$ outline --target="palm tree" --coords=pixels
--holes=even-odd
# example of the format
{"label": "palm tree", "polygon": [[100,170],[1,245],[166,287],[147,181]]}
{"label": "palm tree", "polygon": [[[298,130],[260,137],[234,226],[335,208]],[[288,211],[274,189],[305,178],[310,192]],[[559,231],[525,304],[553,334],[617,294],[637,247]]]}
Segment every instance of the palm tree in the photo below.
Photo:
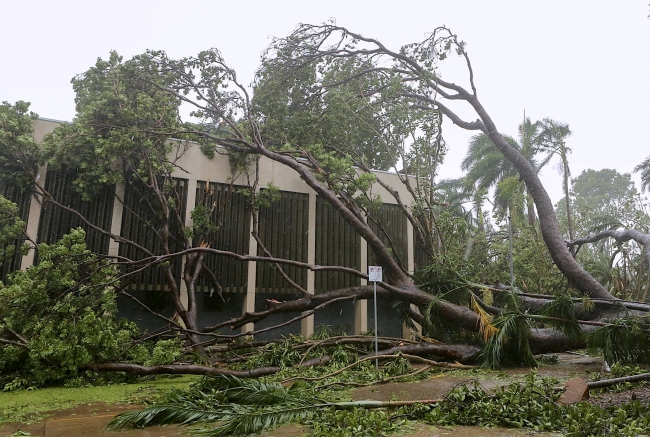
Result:
{"label": "palm tree", "polygon": [[634,172],[641,172],[641,188],[644,193],[646,189],[650,192],[650,155],[641,163],[635,167]]}
{"label": "palm tree", "polygon": [[[516,212],[518,208],[513,208],[513,190],[506,186],[519,175],[514,167],[496,148],[486,134],[480,134],[473,137],[470,141],[469,148],[465,158],[462,162],[461,168],[468,172],[466,176],[470,184],[478,183],[478,188],[485,189],[496,188],[494,201],[495,207],[503,209],[510,206]],[[540,152],[540,122],[532,123],[529,117],[525,117],[523,122],[519,127],[519,142],[510,136],[505,136],[506,141],[514,148],[518,150],[533,166],[537,172],[551,159],[547,155],[539,162],[536,155]],[[529,224],[533,225],[535,221],[535,208],[526,187],[526,207]],[[522,184],[520,190],[525,189]]]}
{"label": "palm tree", "polygon": [[563,188],[565,196],[569,237],[572,242],[574,238],[572,218],[570,209],[569,190],[569,181],[571,173],[569,168],[567,156],[572,150],[566,146],[566,138],[572,134],[568,124],[562,123],[546,117],[541,124],[540,140],[542,149],[548,151],[549,158],[553,155],[559,155],[560,161],[556,167],[563,178]]}
{"label": "palm tree", "polygon": [[[487,190],[483,188],[479,188],[477,183],[470,183],[467,178],[460,178],[456,179],[444,179],[437,183],[436,190],[440,199],[444,199],[445,204],[448,209],[459,216],[463,216],[467,222],[475,226],[481,232],[485,232],[485,223],[482,205],[487,194]],[[465,204],[471,204],[471,209],[466,209]]]}

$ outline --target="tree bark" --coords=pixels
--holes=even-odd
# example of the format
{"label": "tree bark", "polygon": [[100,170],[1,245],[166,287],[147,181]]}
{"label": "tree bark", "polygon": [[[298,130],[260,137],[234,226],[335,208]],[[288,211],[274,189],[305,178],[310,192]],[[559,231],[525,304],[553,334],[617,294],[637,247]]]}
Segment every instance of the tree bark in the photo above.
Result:
{"label": "tree bark", "polygon": [[542,236],[552,258],[556,265],[574,287],[592,298],[615,299],[605,288],[578,264],[569,250],[560,231],[552,202],[530,162],[523,157],[518,151],[511,147],[496,127],[490,116],[476,97],[472,96],[468,100],[485,125],[485,131],[497,148],[515,167],[526,184],[535,203],[539,217]]}
{"label": "tree bark", "polygon": [[[247,370],[233,370],[193,364],[175,364],[151,366],[145,366],[127,363],[98,363],[86,365],[88,369],[99,371],[119,371],[143,376],[147,375],[174,374],[210,375],[214,376],[223,375],[245,378],[260,377],[275,374],[284,368],[277,366],[270,366]],[[472,364],[480,351],[480,347],[465,345],[454,345],[434,344],[410,345],[398,346],[380,351],[377,356],[393,355],[398,352],[421,357],[434,356],[449,358],[464,364]],[[302,362],[294,367],[304,368],[327,364],[331,359],[330,355]],[[374,352],[366,356],[375,356]]]}

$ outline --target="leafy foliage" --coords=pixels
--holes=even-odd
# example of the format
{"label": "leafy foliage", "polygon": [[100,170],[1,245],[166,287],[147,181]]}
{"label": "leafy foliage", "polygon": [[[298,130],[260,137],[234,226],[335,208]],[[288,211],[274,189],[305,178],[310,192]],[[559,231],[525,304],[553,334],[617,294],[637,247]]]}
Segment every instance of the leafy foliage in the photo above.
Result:
{"label": "leafy foliage", "polygon": [[23,251],[29,247],[25,245],[20,245],[20,240],[23,235],[26,223],[20,217],[18,207],[12,202],[0,195],[0,266],[5,262],[11,260],[15,253],[17,248]]}
{"label": "leafy foliage", "polygon": [[[168,395],[159,403],[142,411],[125,413],[115,418],[109,426],[110,430],[167,423],[203,424],[200,428],[195,428],[191,434],[222,436],[226,435],[241,436],[255,434],[290,421],[296,421],[308,426],[310,435],[351,437],[388,435],[402,431],[410,425],[406,419],[424,421],[437,425],[499,426],[557,432],[574,437],[586,437],[599,435],[632,436],[645,433],[650,425],[650,408],[636,401],[616,407],[601,408],[585,402],[570,406],[561,406],[555,403],[559,394],[554,388],[556,381],[551,378],[540,378],[533,371],[523,379],[488,392],[476,382],[457,385],[439,404],[402,407],[396,410],[376,409],[377,403],[351,402],[334,403],[327,400],[332,394],[324,391],[314,396],[314,389],[306,385],[296,383],[292,386],[283,386],[277,383],[227,377],[205,378],[193,384],[189,390],[178,390]],[[217,422],[216,428],[204,424]]]}
{"label": "leafy foliage", "polygon": [[406,426],[406,420],[398,414],[392,416],[389,411],[358,408],[339,410],[331,408],[324,411],[311,421],[305,422],[310,426],[311,430],[310,435],[317,437],[379,437],[397,433],[404,430]]}
{"label": "leafy foliage", "polygon": [[300,342],[301,337],[289,337],[277,342],[273,342],[258,350],[252,357],[247,360],[246,365],[250,369],[267,366],[274,366],[289,367],[301,361],[303,357],[300,351],[296,348],[296,344]]}
{"label": "leafy foliage", "polygon": [[[650,232],[650,206],[647,198],[640,196],[629,173],[620,174],[614,169],[588,170],[584,171],[573,180],[573,188],[569,194],[570,207],[575,218],[576,236],[586,237],[604,230],[634,229],[644,233]],[[648,272],[650,267],[643,247],[634,242],[619,242],[612,239],[604,239],[598,242],[580,247],[576,257],[594,277],[608,288],[613,295],[619,298],[644,301],[648,295]],[[565,214],[566,208],[566,198],[556,204],[556,209],[561,227],[566,231],[567,225]]]}
{"label": "leafy foliage", "polygon": [[522,384],[516,382],[496,389],[493,393],[488,393],[477,383],[461,385],[449,393],[441,403],[426,412],[419,410],[419,416],[431,423],[442,425],[461,425],[502,426],[514,428],[529,428],[539,431],[556,431],[571,437],[586,437],[602,435],[613,436],[633,436],[646,432],[650,424],[650,408],[636,401],[617,407],[603,408],[584,402],[569,406],[561,406],[555,403],[558,394],[554,390],[554,380],[547,378],[539,378],[532,371]]}
{"label": "leafy foliage", "polygon": [[120,355],[126,343],[132,339],[136,331],[134,324],[120,323],[116,319],[115,293],[111,284],[115,276],[115,268],[86,250],[83,230],[77,229],[62,238],[61,242],[51,245],[39,244],[39,263],[24,272],[15,272],[4,285],[0,284],[0,331],[3,337],[23,338],[22,344],[0,344],[0,366],[3,384],[7,384],[18,375],[23,375],[29,385],[42,385],[73,376],[88,363],[95,361],[103,361]]}
{"label": "leafy foliage", "polygon": [[526,427],[538,430],[549,430],[553,426],[552,421],[559,419],[559,408],[553,403],[558,396],[553,389],[553,380],[546,378],[537,378],[535,373],[531,372],[526,378],[523,385],[515,382],[503,387],[497,388],[491,395],[476,381],[470,384],[463,384],[452,390],[438,406],[432,409],[425,417],[428,422],[444,425],[456,424],[461,425],[501,426],[521,428]]}
{"label": "leafy foliage", "polygon": [[[377,372],[372,361],[367,360],[356,364],[358,354],[341,345],[336,345],[336,338],[324,346],[310,348],[310,353],[299,352],[305,340],[295,336],[280,342],[274,347],[265,347],[249,359],[257,365],[271,362],[273,355],[284,353],[284,357],[275,362],[280,366],[287,358],[292,364],[296,360],[294,352],[305,358],[321,356],[326,353],[331,357],[328,365],[308,367],[287,367],[276,375],[258,379],[241,379],[233,377],[207,377],[195,384],[188,390],[176,392],[152,406],[140,411],[125,413],[118,416],[108,425],[109,429],[119,429],[171,423],[196,424],[203,423],[217,423],[216,427],[204,427],[198,431],[200,435],[221,436],[231,435],[238,436],[261,432],[291,421],[297,421],[311,427],[316,435],[326,435],[326,429],[332,428],[333,435],[350,436],[382,435],[381,433],[394,431],[401,420],[393,420],[384,412],[368,412],[356,407],[362,407],[364,402],[337,402],[347,400],[346,385],[361,386],[374,384],[387,378],[404,377],[408,379],[426,377],[427,371],[412,375],[413,369],[408,361],[401,357],[391,360]],[[328,338],[323,338],[313,346],[317,346]],[[249,362],[243,368],[251,367]]]}
{"label": "leafy foliage", "polygon": [[[305,156],[314,156],[323,167],[330,166],[335,162],[345,163],[346,155],[363,162],[371,168],[385,170],[396,165],[401,152],[400,142],[414,130],[419,127],[424,134],[414,141],[413,153],[422,153],[428,144],[426,137],[435,134],[439,121],[426,112],[413,110],[409,111],[393,101],[403,85],[388,74],[370,73],[376,61],[342,57],[337,59],[323,59],[319,62],[293,71],[291,75],[286,76],[278,60],[267,58],[257,73],[254,104],[264,122],[262,132],[267,144],[275,148],[292,150]],[[280,59],[287,59],[291,54],[291,47],[282,47],[274,54]],[[383,92],[376,96],[363,95],[364,91],[383,88]],[[327,149],[341,151],[343,156],[333,153],[329,157]]]}
{"label": "leafy foliage", "polygon": [[134,323],[118,320],[115,287],[116,268],[108,261],[93,254],[86,249],[83,230],[77,228],[52,245],[42,244],[38,246],[39,263],[23,271],[14,272],[4,284],[0,282],[0,338],[11,340],[0,342],[0,384],[5,390],[33,386],[41,386],[73,380],[84,375],[83,369],[89,364],[121,359],[148,364],[168,364],[180,355],[182,344],[174,338],[157,342],[135,342],[138,332]]}
{"label": "leafy foliage", "polygon": [[640,173],[642,182],[641,186],[644,191],[650,189],[650,156],[643,161],[643,162],[639,164],[635,167],[634,171]]}
{"label": "leafy foliage", "polygon": [[600,350],[608,363],[645,363],[650,362],[650,336],[648,333],[649,327],[646,319],[634,317],[625,317],[623,318],[609,321],[608,325],[599,328],[588,335],[588,346],[593,350]]}
{"label": "leafy foliage", "polygon": [[107,60],[98,59],[97,63],[85,73],[74,78],[72,82],[76,95],[75,99],[77,114],[74,123],[59,126],[45,141],[45,153],[50,164],[55,167],[65,165],[80,169],[73,186],[87,198],[91,198],[98,185],[124,182],[127,173],[133,173],[147,181],[153,177],[171,172],[172,168],[167,155],[173,149],[169,139],[172,133],[181,126],[178,116],[179,101],[153,83],[154,79],[164,82],[169,80],[160,75],[146,54],[126,62],[114,51]]}
{"label": "leafy foliage", "polygon": [[41,157],[41,148],[34,139],[32,121],[39,116],[29,110],[30,103],[19,101],[14,106],[4,101],[0,106],[0,183],[14,183],[21,189],[27,189],[32,181],[28,174],[36,175],[38,170],[37,164]]}

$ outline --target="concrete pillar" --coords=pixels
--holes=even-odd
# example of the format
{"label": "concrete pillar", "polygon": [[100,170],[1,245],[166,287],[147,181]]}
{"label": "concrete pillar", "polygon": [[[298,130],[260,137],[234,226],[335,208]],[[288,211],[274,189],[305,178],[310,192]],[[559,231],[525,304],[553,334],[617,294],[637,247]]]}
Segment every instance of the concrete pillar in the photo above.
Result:
{"label": "concrete pillar", "polygon": [[[256,261],[248,261],[248,267],[247,286],[246,295],[243,304],[243,313],[247,312],[251,313],[255,311],[256,281]],[[249,247],[248,254],[252,256],[257,256],[257,243],[251,232],[249,239]],[[248,323],[242,327],[242,332],[254,331],[254,323]],[[253,220],[251,215],[250,222],[250,229],[253,230]]]}
{"label": "concrete pillar", "polygon": [[[308,229],[308,250],[307,261],[310,265],[315,263],[316,219],[316,193],[310,191],[309,196]],[[301,320],[301,334],[307,338],[314,333],[314,315],[311,315]],[[315,272],[310,270],[307,273],[307,291],[313,295],[315,291]]]}
{"label": "concrete pillar", "polygon": [[[33,194],[30,201],[30,207],[27,221],[26,230],[27,235],[34,241],[38,242],[38,232],[42,207],[43,197],[37,194]],[[35,256],[35,249],[30,249],[28,253],[22,257],[21,264],[21,270],[25,270],[29,267],[33,265]],[[44,186],[47,172],[47,165],[39,167],[37,178],[37,183],[42,186]]]}
{"label": "concrete pillar", "polygon": [[[363,332],[368,331],[368,303],[367,299],[355,300],[355,320],[354,333],[358,335]],[[360,251],[361,264],[360,269],[361,272],[367,273],[368,269],[368,248],[367,241],[360,237],[361,238]],[[361,279],[361,285],[367,285],[367,279]]]}
{"label": "concrete pillar", "polygon": [[[191,213],[194,209],[196,202],[196,198],[197,180],[193,179],[189,179],[187,182],[187,198],[185,208],[185,226],[190,228],[193,224],[193,221],[191,217]],[[185,281],[181,280],[180,285],[180,299],[183,306],[187,309],[188,301],[187,286]],[[181,272],[183,272],[185,267],[186,257],[183,255],[182,261]]]}
{"label": "concrete pillar", "polygon": [[[414,267],[415,259],[415,250],[414,231],[412,223],[409,221],[407,221],[407,249],[408,255],[407,268],[409,273],[414,273],[415,265]],[[416,335],[422,335],[422,328],[419,324],[415,323],[416,330],[411,329],[405,325],[403,325],[403,338],[408,339],[412,338]],[[417,310],[417,307],[411,303],[411,309]]]}
{"label": "concrete pillar", "polygon": [[[114,235],[121,235],[121,230],[123,214],[123,206],[125,191],[125,183],[117,183],[115,189],[115,199],[114,197],[110,232]],[[119,243],[112,239],[109,241],[108,256],[118,256],[119,252]]]}
{"label": "concrete pillar", "polygon": [[407,250],[408,254],[407,265],[407,269],[410,274],[414,274],[415,265],[414,267],[415,259],[415,247],[414,234],[414,230],[413,226],[411,222],[407,220]]}

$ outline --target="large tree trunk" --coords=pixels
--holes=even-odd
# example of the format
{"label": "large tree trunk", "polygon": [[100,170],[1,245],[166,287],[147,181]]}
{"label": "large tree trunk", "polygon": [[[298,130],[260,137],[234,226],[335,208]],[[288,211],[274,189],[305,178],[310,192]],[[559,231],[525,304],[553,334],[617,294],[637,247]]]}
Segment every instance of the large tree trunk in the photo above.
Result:
{"label": "large tree trunk", "polygon": [[521,177],[526,184],[535,203],[539,217],[542,235],[554,262],[573,286],[590,297],[604,299],[615,299],[612,295],[597,281],[581,267],[571,254],[560,231],[552,202],[531,164],[516,150],[510,146],[498,130],[490,117],[476,97],[472,97],[468,100],[482,120],[485,125],[486,133],[498,149],[517,169]]}

